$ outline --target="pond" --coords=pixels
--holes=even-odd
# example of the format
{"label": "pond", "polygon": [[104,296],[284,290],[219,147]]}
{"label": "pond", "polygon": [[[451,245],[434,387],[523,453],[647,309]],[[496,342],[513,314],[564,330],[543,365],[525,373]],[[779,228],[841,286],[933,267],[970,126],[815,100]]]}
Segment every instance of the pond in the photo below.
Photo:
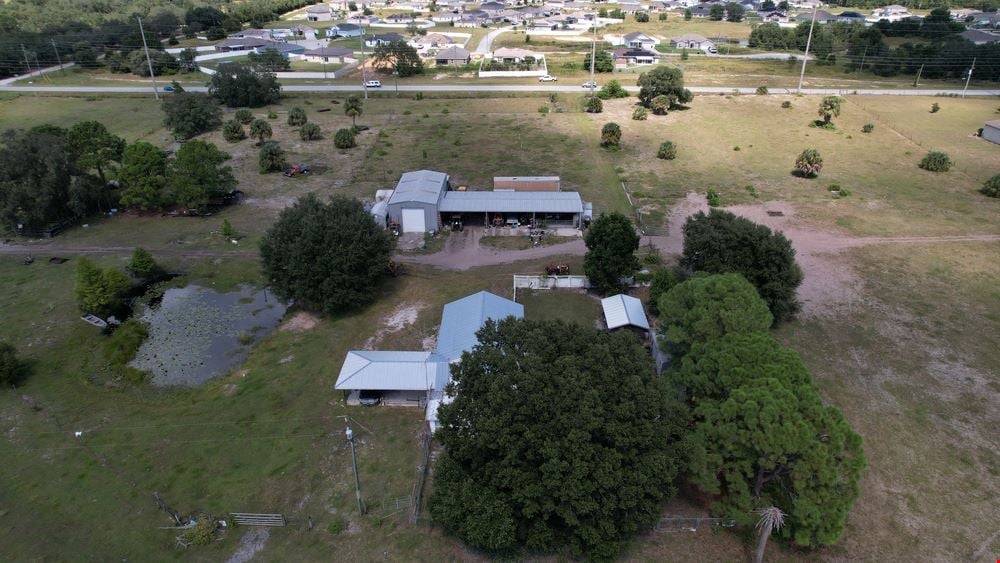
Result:
{"label": "pond", "polygon": [[244,361],[251,347],[274,329],[280,322],[287,307],[266,291],[246,285],[224,294],[198,285],[189,285],[185,287],[166,289],[159,304],[147,307],[139,314],[139,318],[149,326],[149,336],[139,349],[130,366],[148,373],[152,384],[158,386],[198,386],[213,378],[226,373]]}

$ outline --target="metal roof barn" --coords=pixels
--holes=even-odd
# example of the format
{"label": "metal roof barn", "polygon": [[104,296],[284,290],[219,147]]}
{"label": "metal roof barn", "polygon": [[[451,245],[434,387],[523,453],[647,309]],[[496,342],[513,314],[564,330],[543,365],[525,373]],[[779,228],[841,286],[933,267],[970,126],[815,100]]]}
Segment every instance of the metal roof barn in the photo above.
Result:
{"label": "metal roof barn", "polygon": [[445,193],[439,205],[440,212],[462,213],[481,212],[520,213],[563,213],[580,214],[583,210],[583,202],[577,192],[467,192],[451,191]]}
{"label": "metal roof barn", "polygon": [[447,369],[447,361],[430,352],[390,351],[349,351],[346,357],[338,378],[335,388],[340,389],[425,391],[436,387],[440,365]]}
{"label": "metal roof barn", "polygon": [[649,331],[650,327],[640,300],[623,294],[619,294],[601,300],[607,326],[610,330],[626,326],[634,326]]}

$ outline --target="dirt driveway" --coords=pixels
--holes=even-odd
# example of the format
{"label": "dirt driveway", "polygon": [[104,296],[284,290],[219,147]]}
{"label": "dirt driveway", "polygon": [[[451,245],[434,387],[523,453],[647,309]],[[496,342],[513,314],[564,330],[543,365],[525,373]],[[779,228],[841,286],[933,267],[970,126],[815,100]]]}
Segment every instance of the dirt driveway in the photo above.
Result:
{"label": "dirt driveway", "polygon": [[573,238],[564,243],[542,246],[521,250],[500,250],[480,245],[480,240],[483,236],[483,228],[468,228],[463,231],[450,233],[442,251],[433,254],[425,255],[397,256],[398,261],[406,263],[427,265],[444,269],[465,270],[476,267],[497,265],[520,261],[560,255],[583,255],[587,250],[582,238]]}

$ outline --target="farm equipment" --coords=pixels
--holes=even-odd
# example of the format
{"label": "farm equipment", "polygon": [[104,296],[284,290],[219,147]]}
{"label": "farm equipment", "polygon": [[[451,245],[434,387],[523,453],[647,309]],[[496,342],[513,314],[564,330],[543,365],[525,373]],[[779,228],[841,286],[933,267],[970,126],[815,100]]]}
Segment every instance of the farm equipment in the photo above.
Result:
{"label": "farm equipment", "polygon": [[309,166],[306,164],[298,164],[287,169],[282,173],[286,177],[293,177],[301,175],[308,175],[310,172]]}
{"label": "farm equipment", "polygon": [[464,226],[461,215],[452,215],[450,223],[450,227],[452,231],[464,231]]}
{"label": "farm equipment", "polygon": [[388,229],[390,233],[394,236],[399,236],[401,232],[400,223],[396,221],[392,220],[388,222]]}
{"label": "farm equipment", "polygon": [[570,272],[569,266],[565,264],[553,264],[555,263],[546,265],[545,270],[547,275],[568,275]]}
{"label": "farm equipment", "polygon": [[402,264],[390,259],[387,265],[387,272],[394,277],[396,277],[403,274],[404,272]]}

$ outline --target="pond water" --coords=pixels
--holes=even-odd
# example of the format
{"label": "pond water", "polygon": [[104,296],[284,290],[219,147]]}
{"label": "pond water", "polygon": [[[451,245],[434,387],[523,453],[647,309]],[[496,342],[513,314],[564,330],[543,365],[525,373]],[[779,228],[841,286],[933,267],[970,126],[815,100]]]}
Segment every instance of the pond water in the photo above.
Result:
{"label": "pond water", "polygon": [[158,386],[198,386],[213,378],[226,373],[246,359],[249,349],[278,325],[287,307],[265,291],[245,285],[224,294],[202,286],[190,285],[185,287],[167,289],[158,305],[145,308],[138,317],[149,326],[149,338],[142,344],[130,366],[148,372],[152,384]]}

